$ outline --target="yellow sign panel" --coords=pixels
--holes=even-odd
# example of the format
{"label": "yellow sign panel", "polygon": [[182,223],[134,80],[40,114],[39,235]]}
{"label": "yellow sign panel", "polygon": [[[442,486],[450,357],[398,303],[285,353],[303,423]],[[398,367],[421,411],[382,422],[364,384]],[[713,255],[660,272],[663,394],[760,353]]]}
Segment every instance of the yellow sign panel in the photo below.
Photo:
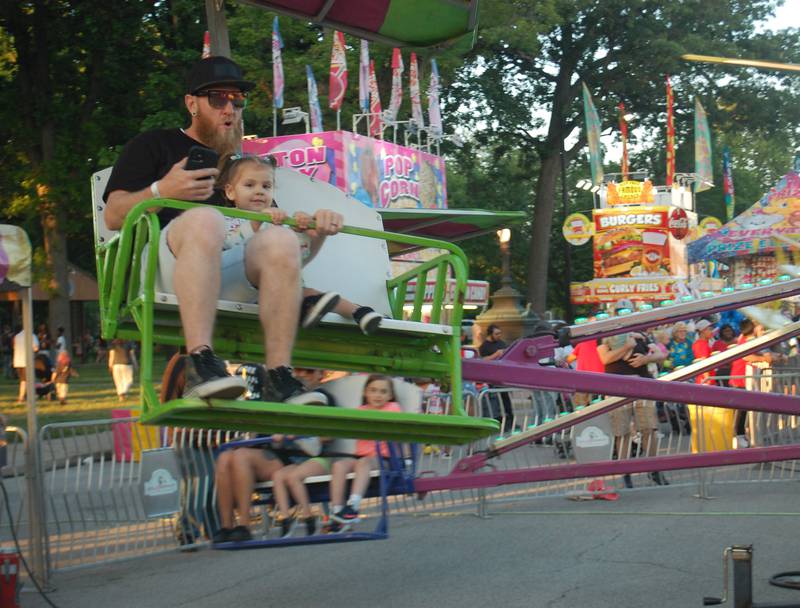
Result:
{"label": "yellow sign panel", "polygon": [[628,180],[617,184],[612,182],[607,185],[607,205],[629,205],[653,203],[654,198],[652,182],[646,180],[643,182]]}
{"label": "yellow sign panel", "polygon": [[573,213],[566,218],[562,227],[562,232],[566,240],[571,244],[577,246],[587,243],[591,238],[594,232],[594,227],[593,223],[586,215],[579,213]]}

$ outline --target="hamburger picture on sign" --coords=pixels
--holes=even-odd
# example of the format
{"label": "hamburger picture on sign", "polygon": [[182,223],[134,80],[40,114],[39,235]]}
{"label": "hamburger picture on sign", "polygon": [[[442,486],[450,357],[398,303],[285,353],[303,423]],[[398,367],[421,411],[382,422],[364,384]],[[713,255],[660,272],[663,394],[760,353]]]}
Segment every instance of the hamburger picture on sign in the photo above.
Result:
{"label": "hamburger picture on sign", "polygon": [[618,278],[648,276],[664,276],[670,274],[670,254],[668,234],[668,208],[662,207],[631,206],[633,207],[599,209],[592,212],[595,226],[594,247],[594,278]]}

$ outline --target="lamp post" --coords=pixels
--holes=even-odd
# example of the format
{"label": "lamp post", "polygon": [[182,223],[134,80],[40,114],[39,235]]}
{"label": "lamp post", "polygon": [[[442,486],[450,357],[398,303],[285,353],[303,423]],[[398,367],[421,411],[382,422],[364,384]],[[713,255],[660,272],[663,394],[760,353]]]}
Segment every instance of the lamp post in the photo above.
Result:
{"label": "lamp post", "polygon": [[501,287],[490,297],[491,305],[489,309],[475,318],[485,330],[489,324],[495,324],[502,328],[506,339],[512,340],[531,333],[538,317],[522,306],[522,295],[513,287],[511,275],[510,262],[511,254],[510,249],[511,229],[505,228],[496,231],[497,237],[499,242],[501,255]]}

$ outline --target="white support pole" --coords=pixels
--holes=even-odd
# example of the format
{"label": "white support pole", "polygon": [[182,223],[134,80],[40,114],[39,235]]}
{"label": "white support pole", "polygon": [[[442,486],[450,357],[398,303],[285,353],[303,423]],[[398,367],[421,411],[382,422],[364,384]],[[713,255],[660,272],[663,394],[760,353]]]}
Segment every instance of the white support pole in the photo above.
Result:
{"label": "white support pole", "polygon": [[33,342],[33,320],[32,287],[24,287],[22,292],[23,334],[25,338],[25,359],[28,443],[26,449],[25,468],[29,521],[29,528],[32,572],[42,587],[46,588],[48,584],[48,575],[45,558],[46,527],[41,468],[36,403],[34,357],[32,346]]}

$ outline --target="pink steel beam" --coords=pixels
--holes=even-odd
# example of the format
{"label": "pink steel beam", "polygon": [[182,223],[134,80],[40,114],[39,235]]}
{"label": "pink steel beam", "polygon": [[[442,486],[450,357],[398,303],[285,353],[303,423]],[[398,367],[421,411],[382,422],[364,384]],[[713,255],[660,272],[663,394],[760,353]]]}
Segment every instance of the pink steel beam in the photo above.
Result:
{"label": "pink steel beam", "polygon": [[774,461],[800,459],[800,445],[791,445],[693,454],[640,458],[592,463],[537,467],[515,470],[484,472],[454,472],[444,477],[417,478],[414,482],[414,491],[420,493],[438,490],[460,490],[491,487],[501,485],[527,483],[580,478],[592,478],[610,475],[628,474],[648,472],[762,463]]}

